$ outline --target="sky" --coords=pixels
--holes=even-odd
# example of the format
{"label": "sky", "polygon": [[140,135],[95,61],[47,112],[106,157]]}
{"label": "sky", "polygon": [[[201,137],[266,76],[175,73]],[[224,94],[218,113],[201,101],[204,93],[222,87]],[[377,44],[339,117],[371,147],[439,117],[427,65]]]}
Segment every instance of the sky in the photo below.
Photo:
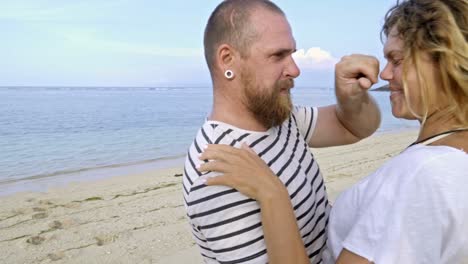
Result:
{"label": "sky", "polygon": [[[203,32],[209,15],[221,0],[84,0],[68,1],[58,0],[0,0],[0,86],[121,86],[144,87],[167,86],[211,86],[210,76],[203,55]],[[358,53],[376,56],[381,62],[381,69],[385,62],[382,55],[382,43],[380,39],[380,30],[386,12],[397,0],[330,0],[324,1],[302,0],[273,0],[285,12],[292,28],[298,51],[294,56],[301,70],[301,76],[296,79],[296,86],[319,87],[333,87],[334,64],[343,56]]]}

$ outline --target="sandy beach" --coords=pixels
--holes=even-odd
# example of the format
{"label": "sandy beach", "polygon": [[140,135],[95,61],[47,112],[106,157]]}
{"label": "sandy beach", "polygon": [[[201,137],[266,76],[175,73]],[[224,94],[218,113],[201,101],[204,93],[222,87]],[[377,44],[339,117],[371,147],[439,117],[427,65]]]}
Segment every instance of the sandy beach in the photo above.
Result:
{"label": "sandy beach", "polygon": [[[203,263],[192,238],[185,215],[181,187],[182,167],[152,171],[122,176],[91,182],[74,183],[43,192],[20,193],[0,198],[0,263]],[[348,146],[312,150],[320,165],[331,201],[344,189],[370,173],[391,157],[399,153],[417,137],[417,131],[408,131],[375,135],[356,144]]]}

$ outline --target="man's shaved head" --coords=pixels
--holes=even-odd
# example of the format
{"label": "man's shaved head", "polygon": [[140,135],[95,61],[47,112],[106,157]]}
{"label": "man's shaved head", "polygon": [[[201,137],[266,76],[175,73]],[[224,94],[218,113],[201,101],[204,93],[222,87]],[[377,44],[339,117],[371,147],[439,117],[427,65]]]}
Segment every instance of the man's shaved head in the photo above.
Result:
{"label": "man's shaved head", "polygon": [[267,0],[225,0],[214,10],[209,19],[205,29],[204,38],[204,45],[205,57],[211,73],[215,60],[216,51],[220,45],[227,44],[231,46],[239,52],[244,58],[249,56],[249,48],[258,36],[254,26],[250,21],[251,12],[257,8],[262,8],[283,15],[285,14],[279,7],[272,2]]}

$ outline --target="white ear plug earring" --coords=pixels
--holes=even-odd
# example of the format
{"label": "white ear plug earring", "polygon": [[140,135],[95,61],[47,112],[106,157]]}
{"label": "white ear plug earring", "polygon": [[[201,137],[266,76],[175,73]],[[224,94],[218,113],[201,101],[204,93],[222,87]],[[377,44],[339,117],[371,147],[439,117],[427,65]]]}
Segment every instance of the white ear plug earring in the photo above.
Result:
{"label": "white ear plug earring", "polygon": [[226,70],[224,74],[226,78],[230,80],[234,78],[234,74],[232,70]]}

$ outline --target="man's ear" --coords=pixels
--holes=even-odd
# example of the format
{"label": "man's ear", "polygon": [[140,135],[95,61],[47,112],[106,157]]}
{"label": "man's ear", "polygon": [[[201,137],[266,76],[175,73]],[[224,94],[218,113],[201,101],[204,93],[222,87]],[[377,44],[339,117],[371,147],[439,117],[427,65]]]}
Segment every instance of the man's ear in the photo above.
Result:
{"label": "man's ear", "polygon": [[218,47],[216,54],[216,61],[218,65],[218,68],[223,72],[227,70],[235,70],[233,68],[235,64],[236,60],[238,60],[239,56],[236,50],[231,46],[227,44],[223,44]]}

